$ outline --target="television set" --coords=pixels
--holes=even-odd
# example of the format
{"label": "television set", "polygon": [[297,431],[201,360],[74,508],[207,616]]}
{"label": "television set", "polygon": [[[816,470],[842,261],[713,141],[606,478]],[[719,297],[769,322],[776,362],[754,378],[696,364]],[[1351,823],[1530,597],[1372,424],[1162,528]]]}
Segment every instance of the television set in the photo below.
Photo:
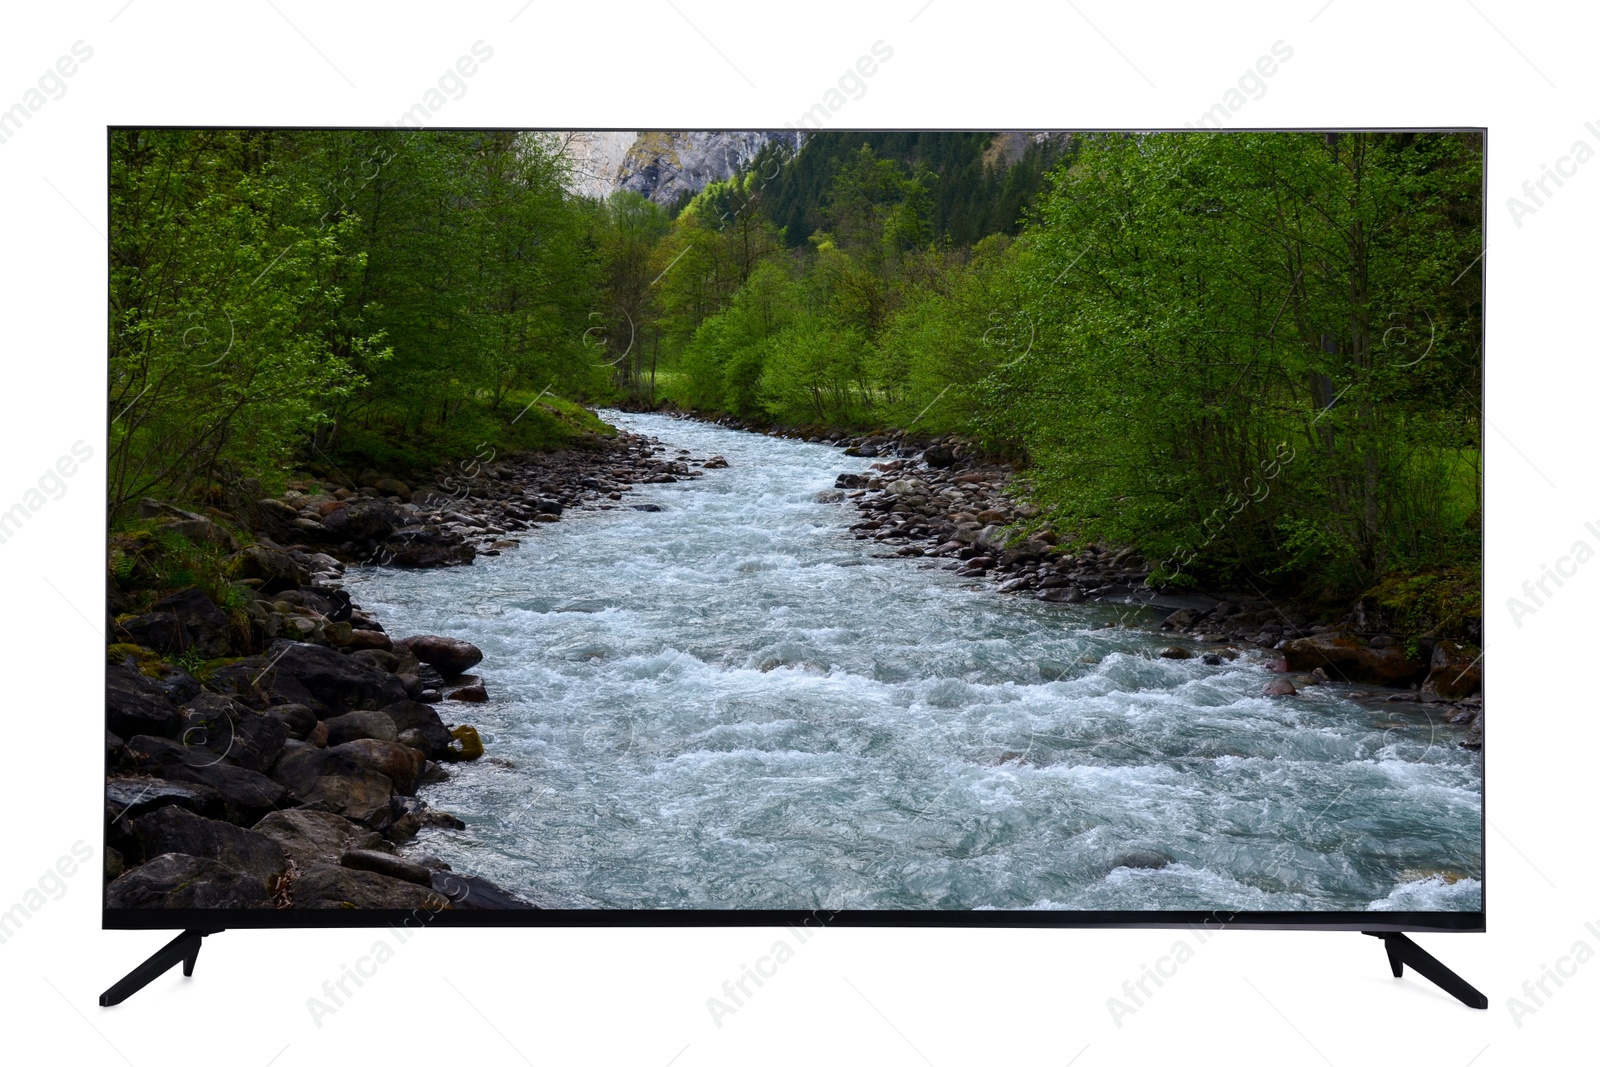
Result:
{"label": "television set", "polygon": [[105,928],[183,932],[100,1000],[116,1004],[226,929],[726,925],[1168,927],[1362,931],[1384,939],[1395,976],[1408,964],[1475,1008],[1488,1002],[1406,935],[1484,930],[1482,540],[1483,129],[826,131],[802,124],[777,131],[113,128],[109,130]]}

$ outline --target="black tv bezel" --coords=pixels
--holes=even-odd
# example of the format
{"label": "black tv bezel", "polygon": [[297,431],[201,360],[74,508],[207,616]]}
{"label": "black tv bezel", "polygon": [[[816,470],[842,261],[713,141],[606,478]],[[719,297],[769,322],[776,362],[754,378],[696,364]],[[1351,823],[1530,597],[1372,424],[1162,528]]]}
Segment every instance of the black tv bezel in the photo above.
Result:
{"label": "black tv bezel", "polygon": [[[773,927],[802,925],[867,928],[1050,929],[1227,929],[1359,932],[1486,933],[1487,851],[1487,754],[1480,750],[1483,766],[1480,813],[1482,903],[1477,911],[1262,911],[1030,910],[624,909],[457,910],[453,909],[221,909],[109,908],[105,903],[107,827],[101,822],[101,930],[476,928],[666,928]],[[1475,133],[1483,138],[1480,231],[1488,244],[1488,128],[1484,126],[1331,126],[1242,127],[1217,130],[1171,127],[1099,127],[1093,133],[1181,133],[1402,132]],[[187,130],[267,129],[380,131],[377,126],[119,124],[106,126],[107,217],[110,221],[110,138],[119,131],[164,129]],[[861,127],[837,132],[1005,132],[1003,127]],[[439,126],[426,129],[439,132],[553,132],[570,126]],[[699,132],[744,132],[745,128],[685,125],[679,128]],[[1487,367],[1487,284],[1484,290],[1482,369]],[[1486,409],[1487,374],[1480,383],[1480,409]],[[589,127],[585,132],[626,132],[620,127]],[[102,600],[109,594],[110,574],[103,572]],[[104,694],[107,665],[101,656],[100,687]],[[111,329],[108,248],[107,331]],[[109,529],[109,514],[103,511],[102,529]],[[1488,672],[1485,666],[1482,691],[1487,695]],[[1084,132],[1059,128],[1047,132]]]}
{"label": "black tv bezel", "polygon": [[102,893],[103,929],[344,929],[409,927],[504,928],[648,927],[655,928],[764,927],[811,925],[842,927],[1011,929],[1066,928],[1237,929],[1414,932],[1485,932],[1485,912],[1300,912],[1266,911],[1230,913],[1221,908],[1211,911],[1008,911],[732,909],[544,909],[540,910],[368,909],[289,910],[267,909],[106,909]]}

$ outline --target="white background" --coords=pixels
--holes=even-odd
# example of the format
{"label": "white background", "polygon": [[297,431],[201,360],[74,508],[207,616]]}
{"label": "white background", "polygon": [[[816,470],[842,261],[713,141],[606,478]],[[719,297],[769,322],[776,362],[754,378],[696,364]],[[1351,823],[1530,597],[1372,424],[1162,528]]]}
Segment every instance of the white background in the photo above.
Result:
{"label": "white background", "polygon": [[7,4],[0,44],[0,109],[12,105],[78,40],[94,54],[0,151],[4,371],[0,383],[0,511],[14,503],[80,438],[96,457],[1,550],[4,760],[0,910],[12,907],[77,840],[100,843],[105,263],[105,127],[108,123],[377,125],[397,120],[478,39],[495,52],[434,124],[648,129],[771,128],[799,118],[879,39],[894,53],[831,126],[1009,128],[1180,127],[1195,120],[1280,39],[1294,54],[1232,121],[1239,126],[1483,125],[1489,127],[1487,661],[1490,679],[1488,935],[1423,935],[1420,942],[1490,995],[1491,1010],[1474,1013],[1417,978],[1391,979],[1380,943],[1354,934],[1230,932],[1209,940],[1138,1012],[1115,1025],[1105,1002],[1184,934],[1168,931],[821,931],[720,1029],[705,1002],[772,944],[771,930],[430,931],[412,939],[319,1028],[305,1002],[372,946],[377,931],[229,932],[208,941],[193,980],[171,973],[118,1009],[98,1009],[95,995],[171,935],[100,931],[96,868],[80,872],[0,949],[0,1044],[11,1062],[282,1065],[339,1061],[676,1065],[798,1063],[1323,1064],[1592,1062],[1600,961],[1587,962],[1532,1014],[1515,1019],[1506,1002],[1581,939],[1600,952],[1595,846],[1592,598],[1600,591],[1600,563],[1590,563],[1518,627],[1505,601],[1600,522],[1594,472],[1593,248],[1600,162],[1590,162],[1518,227],[1505,201],[1581,137],[1600,150],[1594,14],[1574,4],[1320,1],[1223,5],[865,3],[789,5],[681,0],[628,4],[353,5],[293,0],[229,4],[107,0],[93,4]]}

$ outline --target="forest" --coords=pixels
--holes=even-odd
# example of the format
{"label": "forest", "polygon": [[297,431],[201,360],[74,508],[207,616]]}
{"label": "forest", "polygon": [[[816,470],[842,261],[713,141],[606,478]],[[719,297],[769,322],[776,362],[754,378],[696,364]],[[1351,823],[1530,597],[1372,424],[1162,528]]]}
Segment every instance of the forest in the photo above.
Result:
{"label": "forest", "polygon": [[1083,539],[1133,546],[1157,567],[1150,581],[1171,589],[1252,586],[1336,599],[1388,587],[1475,614],[1481,562],[1482,136],[1456,133],[1179,133],[1055,135],[816,133],[794,152],[771,144],[743,171],[665,207],[626,190],[599,201],[575,194],[560,136],[493,131],[117,130],[110,131],[108,502],[114,527],[146,497],[204,503],[248,477],[272,488],[296,472],[350,465],[407,474],[478,453],[557,449],[599,428],[595,406],[665,406],[764,425],[945,435],[1012,463],[1042,520]]}

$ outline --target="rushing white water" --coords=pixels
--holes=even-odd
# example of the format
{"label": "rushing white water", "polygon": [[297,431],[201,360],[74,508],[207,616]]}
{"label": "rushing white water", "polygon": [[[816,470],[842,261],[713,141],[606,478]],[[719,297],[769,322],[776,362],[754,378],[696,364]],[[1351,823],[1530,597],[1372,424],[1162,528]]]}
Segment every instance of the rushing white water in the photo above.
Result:
{"label": "rushing white water", "polygon": [[[394,632],[451,634],[481,646],[490,704],[439,704],[445,721],[476,724],[493,759],[450,766],[452,780],[424,791],[430,803],[462,817],[466,831],[425,833],[415,846],[550,906],[654,908],[984,908],[1308,910],[1475,910],[1481,905],[1481,757],[1458,747],[1459,729],[1431,720],[1422,707],[1349,700],[1350,687],[1316,686],[1291,699],[1260,696],[1267,674],[1252,654],[1218,667],[1154,655],[1171,641],[1152,610],[1046,603],[1004,595],[849,536],[856,509],[812,499],[841,472],[870,465],[830,448],[658,416],[606,413],[614,424],[732,464],[692,481],[638,487],[623,504],[658,503],[663,511],[569,511],[560,522],[522,534],[523,548],[461,569],[351,572],[349,591]],[[1132,852],[1160,852],[1172,861],[1159,868],[1115,865]],[[1067,678],[1042,682],[1038,662],[1047,658],[1072,665]]]}

